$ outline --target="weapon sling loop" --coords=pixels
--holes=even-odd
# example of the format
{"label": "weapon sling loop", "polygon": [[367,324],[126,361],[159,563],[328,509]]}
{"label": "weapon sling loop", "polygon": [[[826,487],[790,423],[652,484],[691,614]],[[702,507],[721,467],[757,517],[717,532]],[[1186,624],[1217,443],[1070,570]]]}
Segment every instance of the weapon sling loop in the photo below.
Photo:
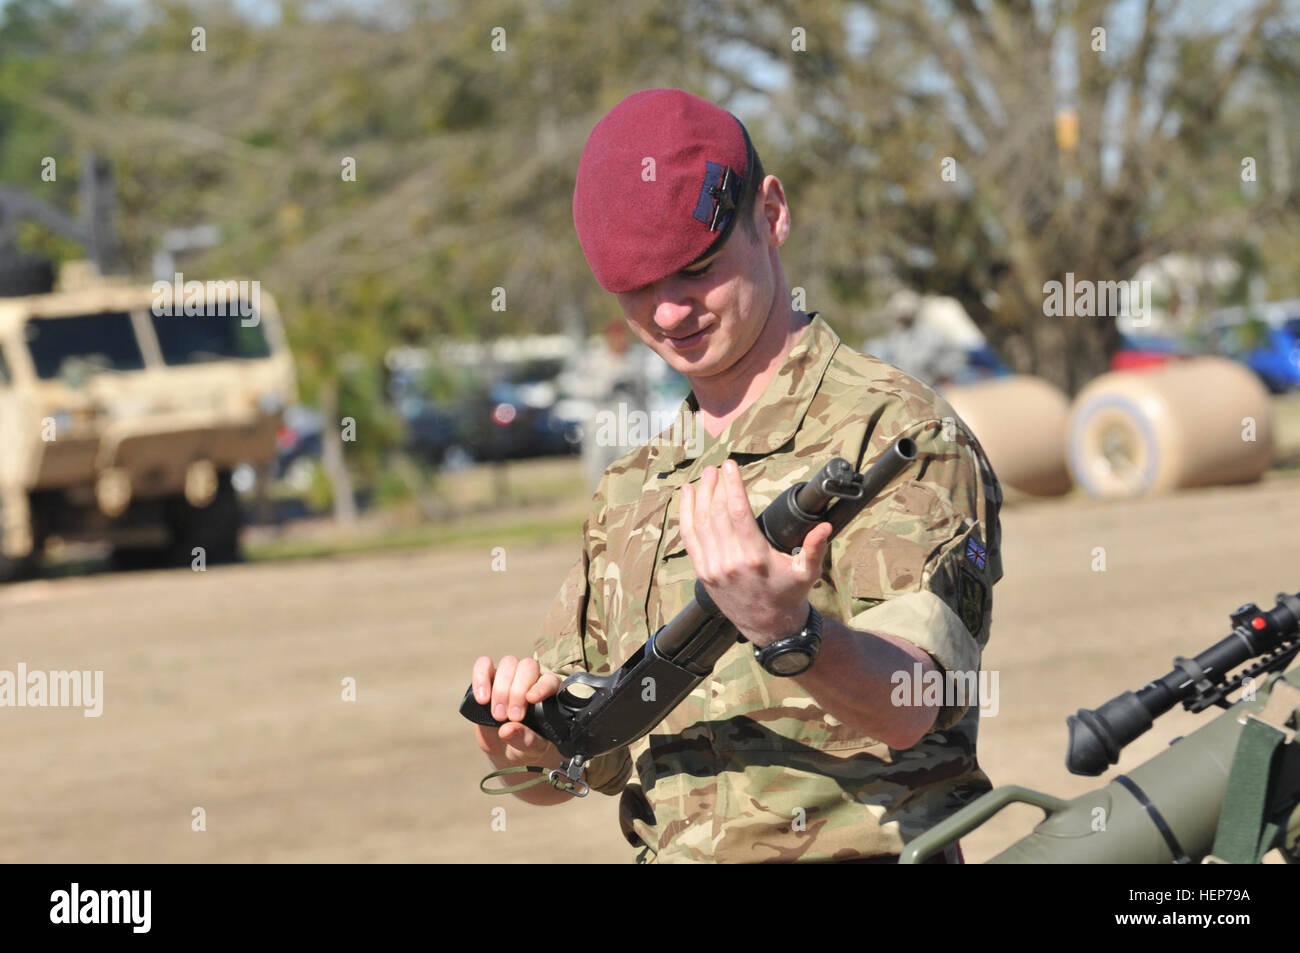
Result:
{"label": "weapon sling loop", "polygon": [[[548,769],[538,766],[525,766],[521,765],[497,770],[490,773],[481,780],[480,789],[483,793],[491,795],[501,795],[514,793],[542,783],[549,783],[559,791],[563,791],[577,797],[585,797],[589,790],[588,784],[582,780],[571,781],[561,769]],[[543,776],[499,788],[490,788],[486,785],[491,779],[515,773],[534,773]]]}

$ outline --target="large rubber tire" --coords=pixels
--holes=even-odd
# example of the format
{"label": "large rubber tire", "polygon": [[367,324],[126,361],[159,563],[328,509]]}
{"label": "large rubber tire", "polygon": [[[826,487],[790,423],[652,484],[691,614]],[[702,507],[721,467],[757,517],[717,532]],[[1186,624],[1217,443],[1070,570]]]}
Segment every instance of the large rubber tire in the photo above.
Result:
{"label": "large rubber tire", "polygon": [[0,584],[30,578],[36,575],[39,569],[40,561],[38,554],[34,552],[26,557],[15,559],[0,554]]}
{"label": "large rubber tire", "polygon": [[50,293],[54,286],[54,271],[51,261],[31,255],[7,256],[0,255],[0,297],[11,297]]}
{"label": "large rubber tire", "polygon": [[[6,556],[0,548],[0,584],[28,577],[34,574],[39,563],[40,551],[40,546],[38,546],[27,556],[16,559]],[[3,505],[0,503],[0,525],[3,525]]]}
{"label": "large rubber tire", "polygon": [[160,547],[114,547],[110,557],[110,564],[115,571],[133,571],[168,568],[171,560],[171,548],[167,546]]}
{"label": "large rubber tire", "polygon": [[1194,487],[1245,483],[1260,479],[1272,461],[1272,406],[1267,392],[1254,373],[1239,363],[1218,357],[1197,357],[1147,371],[1119,371],[1102,375],[1087,385],[1074,400],[1067,437],[1068,460],[1076,483],[1093,498],[1124,499]]}
{"label": "large rubber tire", "polygon": [[18,578],[22,573],[22,560],[15,560],[4,555],[3,551],[0,551],[0,585]]}
{"label": "large rubber tire", "polygon": [[172,559],[174,565],[191,566],[195,557],[194,549],[202,547],[206,565],[217,565],[237,562],[240,558],[239,535],[242,525],[242,510],[228,470],[218,475],[218,488],[212,501],[206,507],[193,507],[181,497],[174,508]]}
{"label": "large rubber tire", "polygon": [[1004,485],[1034,496],[1057,496],[1067,493],[1072,486],[1066,460],[1065,437],[1070,405],[1067,396],[1052,384],[1040,378],[1016,375],[968,385],[945,388],[942,393],[983,447],[1000,482]]}

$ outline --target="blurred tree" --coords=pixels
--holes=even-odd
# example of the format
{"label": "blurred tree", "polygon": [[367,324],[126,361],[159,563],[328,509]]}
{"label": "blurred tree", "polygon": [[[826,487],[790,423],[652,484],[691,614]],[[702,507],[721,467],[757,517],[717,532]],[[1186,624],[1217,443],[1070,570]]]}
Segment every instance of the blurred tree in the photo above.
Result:
{"label": "blurred tree", "polygon": [[[1234,16],[1198,17],[1192,3],[962,0],[795,3],[784,0],[666,0],[518,0],[281,4],[279,19],[245,19],[218,2],[165,2],[127,11],[99,0],[18,0],[6,7],[0,41],[0,178],[23,175],[35,156],[92,147],[115,161],[125,262],[141,274],[162,229],[210,222],[222,226],[224,243],[186,267],[258,277],[282,298],[309,401],[360,401],[375,388],[341,388],[341,354],[376,368],[387,346],[447,334],[476,336],[598,327],[619,310],[591,279],[572,231],[570,203],[578,156],[593,123],[620,98],[642,87],[680,86],[722,102],[750,125],[768,168],[786,181],[796,227],[785,253],[791,283],[808,287],[808,306],[840,309],[839,323],[873,303],[883,279],[957,297],[1010,361],[1073,390],[1102,368],[1115,341],[1113,323],[1100,318],[1045,318],[1043,283],[1071,273],[1093,281],[1125,280],[1143,263],[1174,249],[1199,255],[1251,245],[1270,280],[1294,280],[1295,220],[1297,29],[1281,0],[1242,4]],[[1242,183],[1242,157],[1255,158],[1259,188]],[[362,469],[372,451],[359,441],[346,452]]]}
{"label": "blurred tree", "polygon": [[[1046,376],[1072,393],[1105,368],[1119,338],[1113,320],[1046,317],[1044,283],[1067,275],[1096,282],[1130,279],[1139,266],[1175,250],[1197,255],[1223,252],[1239,241],[1264,246],[1274,235],[1297,234],[1296,125],[1278,117],[1281,109],[1294,114],[1299,66],[1295,9],[1275,0],[1209,10],[1195,3],[972,0],[833,2],[810,8],[780,0],[737,4],[703,0],[699,12],[705,43],[741,45],[748,51],[727,72],[736,88],[757,92],[770,103],[763,119],[789,143],[767,166],[783,173],[793,195],[795,220],[815,223],[809,246],[792,242],[793,271],[828,275],[820,289],[853,304],[874,274],[886,273],[919,290],[955,296],[1014,367]],[[1262,187],[1242,189],[1245,156],[1253,156]],[[771,89],[755,79],[775,72],[789,78]],[[803,30],[805,50],[792,50],[794,29]]]}

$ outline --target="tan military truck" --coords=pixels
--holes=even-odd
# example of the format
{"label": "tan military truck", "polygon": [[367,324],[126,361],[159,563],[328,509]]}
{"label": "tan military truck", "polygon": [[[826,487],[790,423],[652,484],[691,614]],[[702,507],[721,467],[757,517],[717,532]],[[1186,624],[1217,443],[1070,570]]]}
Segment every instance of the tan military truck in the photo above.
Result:
{"label": "tan military truck", "polygon": [[296,398],[293,367],[274,301],[256,282],[176,282],[176,286],[111,284],[92,275],[54,293],[0,299],[0,579],[14,576],[33,565],[49,540],[108,542],[119,565],[220,563],[237,559],[241,509],[230,475],[237,464],[265,465],[272,460],[284,408]]}

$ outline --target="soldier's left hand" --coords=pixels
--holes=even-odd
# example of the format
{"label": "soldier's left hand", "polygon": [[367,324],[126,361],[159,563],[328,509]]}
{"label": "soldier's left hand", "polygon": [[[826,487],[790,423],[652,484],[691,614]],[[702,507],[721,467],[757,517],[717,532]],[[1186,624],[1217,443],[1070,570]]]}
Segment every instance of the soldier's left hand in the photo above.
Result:
{"label": "soldier's left hand", "polygon": [[798,554],[790,557],[774,548],[765,538],[750,505],[735,461],[727,460],[722,468],[706,467],[697,490],[689,484],[683,486],[679,509],[679,530],[697,576],[723,612],[746,638],[758,647],[797,633],[808,619],[808,593],[821,574],[832,530],[830,523],[820,523],[808,533]]}

